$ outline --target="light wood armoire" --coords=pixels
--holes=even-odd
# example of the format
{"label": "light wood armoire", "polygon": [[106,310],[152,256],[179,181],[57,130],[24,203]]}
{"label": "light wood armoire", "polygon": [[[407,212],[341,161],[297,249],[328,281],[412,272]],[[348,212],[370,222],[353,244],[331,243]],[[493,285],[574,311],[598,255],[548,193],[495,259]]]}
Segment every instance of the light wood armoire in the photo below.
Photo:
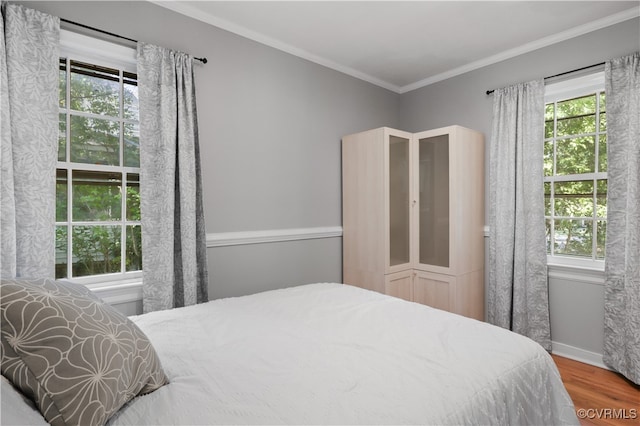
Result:
{"label": "light wood armoire", "polygon": [[484,139],[481,133],[457,125],[413,134],[385,127],[345,136],[342,141],[343,201],[343,283],[377,291],[484,321]]}

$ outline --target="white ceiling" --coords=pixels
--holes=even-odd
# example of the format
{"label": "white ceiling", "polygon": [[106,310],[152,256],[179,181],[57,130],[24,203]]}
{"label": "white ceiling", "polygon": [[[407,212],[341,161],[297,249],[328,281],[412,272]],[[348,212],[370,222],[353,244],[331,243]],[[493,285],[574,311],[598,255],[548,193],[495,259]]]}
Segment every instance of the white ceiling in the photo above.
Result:
{"label": "white ceiling", "polygon": [[635,17],[640,15],[640,1],[153,1],[157,4],[194,18],[397,92],[402,93],[487,65]]}

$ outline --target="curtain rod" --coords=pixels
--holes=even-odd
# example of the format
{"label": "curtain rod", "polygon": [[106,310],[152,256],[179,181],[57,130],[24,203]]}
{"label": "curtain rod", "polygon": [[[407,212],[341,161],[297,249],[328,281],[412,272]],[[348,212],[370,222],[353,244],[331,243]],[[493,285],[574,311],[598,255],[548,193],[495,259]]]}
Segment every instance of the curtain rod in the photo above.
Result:
{"label": "curtain rod", "polygon": [[[66,19],[60,18],[61,21],[66,23],[87,29],[101,33],[107,35],[125,40],[136,43],[138,43],[138,41],[134,39],[103,30],[83,24]],[[197,57],[192,58],[205,64],[208,62],[206,57],[199,58]]]}
{"label": "curtain rod", "polygon": [[[599,63],[587,66],[572,70],[553,75],[552,76],[544,77],[544,80],[550,79],[558,77],[577,72],[596,67],[601,66],[605,64],[605,62],[600,62],[602,63]],[[495,90],[487,90],[485,95],[489,95],[492,94]]]}

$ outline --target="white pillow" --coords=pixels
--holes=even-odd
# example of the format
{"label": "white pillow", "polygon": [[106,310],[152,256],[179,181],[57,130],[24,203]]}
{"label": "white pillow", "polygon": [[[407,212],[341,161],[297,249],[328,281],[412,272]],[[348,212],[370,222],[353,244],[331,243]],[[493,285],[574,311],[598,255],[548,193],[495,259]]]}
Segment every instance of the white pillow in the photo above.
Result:
{"label": "white pillow", "polygon": [[49,426],[33,403],[25,397],[17,390],[13,386],[4,376],[0,376],[1,385],[0,388],[1,401],[0,412],[0,424],[22,426],[22,425],[45,426]]}

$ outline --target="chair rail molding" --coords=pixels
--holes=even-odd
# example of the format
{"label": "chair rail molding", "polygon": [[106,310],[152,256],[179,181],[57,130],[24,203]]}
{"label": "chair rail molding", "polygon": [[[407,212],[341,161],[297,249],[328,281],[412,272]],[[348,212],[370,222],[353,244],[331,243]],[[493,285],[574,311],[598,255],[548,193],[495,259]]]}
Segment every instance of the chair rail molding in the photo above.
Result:
{"label": "chair rail molding", "polygon": [[342,237],[342,226],[333,226],[331,227],[296,228],[249,231],[214,233],[208,233],[206,237],[206,242],[207,248],[254,244],[281,242],[301,240]]}

